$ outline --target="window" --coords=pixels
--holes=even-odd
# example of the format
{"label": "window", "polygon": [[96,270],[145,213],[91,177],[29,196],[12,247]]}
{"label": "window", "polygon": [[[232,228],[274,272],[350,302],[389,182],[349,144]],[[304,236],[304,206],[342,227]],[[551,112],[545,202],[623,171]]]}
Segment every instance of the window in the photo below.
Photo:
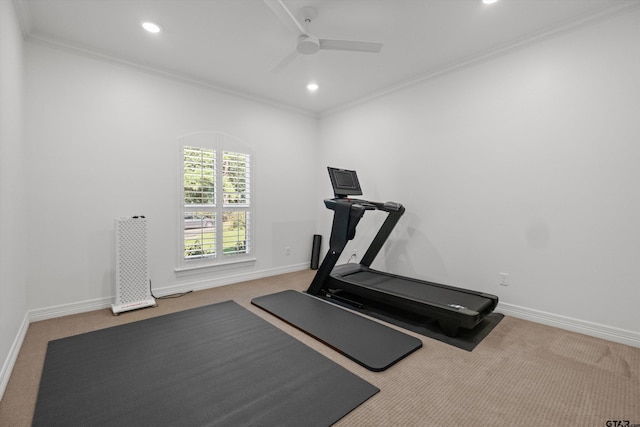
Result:
{"label": "window", "polygon": [[181,238],[180,263],[183,267],[209,265],[246,260],[251,254],[251,221],[252,217],[251,200],[251,153],[246,145],[227,135],[215,133],[200,133],[186,136],[182,138],[180,159],[181,163],[180,222]]}

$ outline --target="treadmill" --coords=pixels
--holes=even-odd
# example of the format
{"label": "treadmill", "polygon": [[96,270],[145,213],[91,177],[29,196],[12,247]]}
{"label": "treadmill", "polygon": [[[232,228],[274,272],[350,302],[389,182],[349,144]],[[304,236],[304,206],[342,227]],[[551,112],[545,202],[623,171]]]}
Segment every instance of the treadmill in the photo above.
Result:
{"label": "treadmill", "polygon": [[[380,309],[387,311],[399,311],[415,317],[436,321],[447,336],[456,337],[460,328],[472,330],[489,314],[495,309],[498,303],[498,297],[490,294],[402,276],[374,270],[370,266],[406,209],[400,203],[390,202],[383,203],[351,198],[363,194],[355,171],[328,167],[335,198],[323,200],[326,207],[334,211],[334,215],[330,240],[330,247],[311,284],[307,290],[308,294],[322,297],[327,300],[357,308]],[[366,211],[381,211],[388,215],[360,263],[351,263],[335,266],[347,243],[354,238],[357,225]]]}

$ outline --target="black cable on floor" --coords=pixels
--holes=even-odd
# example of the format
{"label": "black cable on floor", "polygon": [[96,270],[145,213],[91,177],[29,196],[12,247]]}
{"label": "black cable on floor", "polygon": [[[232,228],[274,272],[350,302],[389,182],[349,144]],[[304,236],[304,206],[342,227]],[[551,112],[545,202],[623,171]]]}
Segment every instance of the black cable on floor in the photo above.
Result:
{"label": "black cable on floor", "polygon": [[191,290],[179,293],[176,293],[160,297],[156,297],[153,293],[151,280],[149,280],[149,287],[151,296],[155,299],[165,299],[178,298],[193,292],[193,290]]}

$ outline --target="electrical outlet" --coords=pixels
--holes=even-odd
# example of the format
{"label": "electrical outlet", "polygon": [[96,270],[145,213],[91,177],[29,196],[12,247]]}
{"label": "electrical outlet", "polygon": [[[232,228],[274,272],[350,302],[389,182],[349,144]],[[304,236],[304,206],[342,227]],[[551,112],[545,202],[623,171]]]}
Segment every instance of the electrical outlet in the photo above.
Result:
{"label": "electrical outlet", "polygon": [[286,256],[289,256],[291,253],[291,248],[288,246],[287,245],[284,249],[284,252]]}
{"label": "electrical outlet", "polygon": [[501,272],[500,274],[499,272],[500,278],[500,285],[503,286],[509,286],[509,279],[508,281],[509,274],[507,273]]}

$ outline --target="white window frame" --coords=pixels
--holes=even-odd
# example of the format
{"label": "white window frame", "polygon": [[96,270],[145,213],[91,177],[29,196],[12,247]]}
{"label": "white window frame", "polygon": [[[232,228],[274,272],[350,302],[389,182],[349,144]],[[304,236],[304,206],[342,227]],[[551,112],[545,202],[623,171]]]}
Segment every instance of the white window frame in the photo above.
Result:
{"label": "white window frame", "polygon": [[[179,138],[179,144],[178,211],[178,248],[176,273],[211,267],[234,266],[240,263],[249,263],[255,261],[255,221],[252,178],[255,170],[255,160],[250,148],[247,144],[232,136],[217,132],[199,132],[185,135]],[[185,205],[184,176],[185,172],[184,163],[184,155],[185,147],[193,147],[215,151],[215,205]],[[190,211],[199,212],[211,212],[215,220],[216,249],[214,255],[191,258],[185,258],[185,213]],[[223,177],[223,168],[224,152],[240,153],[249,157],[248,183],[249,187],[245,196],[247,203],[224,204]],[[243,253],[224,253],[223,212],[246,212],[247,241],[244,242]]]}

